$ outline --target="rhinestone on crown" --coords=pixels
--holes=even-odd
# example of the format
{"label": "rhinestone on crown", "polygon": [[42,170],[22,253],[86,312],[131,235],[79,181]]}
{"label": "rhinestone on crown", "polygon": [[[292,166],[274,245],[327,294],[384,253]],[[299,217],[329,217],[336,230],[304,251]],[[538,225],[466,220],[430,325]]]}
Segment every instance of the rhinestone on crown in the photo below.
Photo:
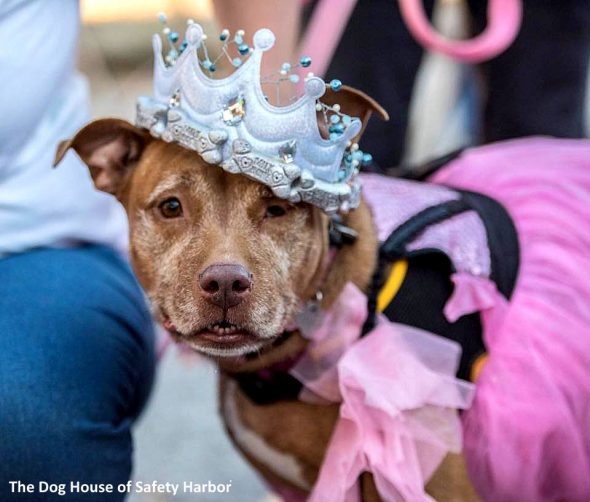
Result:
{"label": "rhinestone on crown", "polygon": [[[362,130],[360,121],[341,112],[338,105],[328,106],[319,100],[328,86],[336,92],[343,85],[336,79],[325,85],[323,80],[310,74],[305,78],[303,95],[296,101],[284,106],[273,106],[267,100],[261,86],[260,69],[262,54],[274,46],[275,36],[269,29],[260,29],[254,35],[252,48],[243,42],[244,31],[239,30],[234,38],[239,56],[232,58],[227,49],[228,30],[223,30],[219,38],[224,44],[222,51],[236,69],[229,77],[214,79],[210,76],[217,68],[218,58],[211,60],[206,48],[206,37],[200,25],[189,21],[184,40],[180,42],[178,34],[165,28],[164,32],[171,48],[166,57],[162,57],[162,42],[159,34],[153,37],[154,57],[154,97],[139,97],[137,104],[136,125],[150,131],[152,135],[169,142],[174,142],[199,153],[206,162],[219,165],[227,172],[243,174],[270,187],[275,195],[295,203],[306,202],[317,206],[329,213],[354,209],[360,201],[359,165],[367,158],[351,140]],[[286,62],[281,68],[280,78],[296,83],[299,77]],[[318,128],[318,116],[327,123],[329,138],[323,138]],[[303,56],[297,66],[307,68],[312,60]]]}

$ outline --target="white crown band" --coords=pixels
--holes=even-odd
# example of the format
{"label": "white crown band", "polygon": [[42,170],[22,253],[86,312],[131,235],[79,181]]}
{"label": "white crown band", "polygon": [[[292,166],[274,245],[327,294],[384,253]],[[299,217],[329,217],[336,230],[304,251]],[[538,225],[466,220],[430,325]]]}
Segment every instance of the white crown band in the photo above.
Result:
{"label": "white crown band", "polygon": [[327,140],[321,137],[317,121],[317,100],[325,93],[326,85],[319,77],[307,77],[304,86],[304,95],[292,104],[282,107],[273,106],[265,99],[260,80],[260,66],[263,53],[273,46],[275,38],[271,30],[261,29],[255,33],[249,58],[228,77],[214,80],[203,73],[197,51],[205,38],[201,26],[193,23],[188,26],[183,44],[185,48],[172,66],[166,66],[162,57],[162,43],[159,35],[154,35],[154,98],[140,97],[137,103],[136,125],[149,130],[152,135],[169,142],[174,142],[199,153],[206,162],[219,165],[228,172],[243,174],[270,187],[276,196],[294,202],[306,202],[319,207],[328,213],[353,209],[360,203],[360,183],[357,176],[359,162],[351,160],[354,151],[350,142],[362,130],[359,119],[351,119]]}

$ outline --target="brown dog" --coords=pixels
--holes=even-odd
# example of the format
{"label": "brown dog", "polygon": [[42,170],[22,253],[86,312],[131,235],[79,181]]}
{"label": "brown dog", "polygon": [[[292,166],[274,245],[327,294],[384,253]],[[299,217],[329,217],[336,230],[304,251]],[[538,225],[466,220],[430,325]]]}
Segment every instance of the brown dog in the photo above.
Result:
{"label": "brown dog", "polygon": [[[232,374],[250,372],[279,363],[305,350],[306,341],[296,334],[284,340],[281,336],[300,304],[322,289],[322,308],[329,308],[348,280],[365,290],[373,273],[378,242],[368,207],[364,203],[355,211],[344,216],[345,223],[359,234],[355,243],[340,249],[328,272],[323,269],[328,251],[328,217],[316,207],[305,204],[294,205],[273,196],[265,186],[205,163],[197,153],[151,138],[148,133],[116,118],[92,122],[58,148],[56,164],[71,147],[88,166],[97,188],[117,196],[129,216],[131,257],[137,276],[157,309],[166,328],[179,340],[217,360],[222,370],[220,404],[225,423],[236,445],[254,466],[272,483],[282,483],[303,494],[309,492],[316,478],[338,414],[338,405],[318,406],[291,399],[265,405],[257,405],[241,392]],[[428,488],[438,500],[471,500],[475,498],[459,458],[446,460]],[[372,110],[385,115],[378,105],[357,91],[345,90],[337,98],[347,112],[367,120]],[[363,500],[380,500],[370,475],[362,475]]]}

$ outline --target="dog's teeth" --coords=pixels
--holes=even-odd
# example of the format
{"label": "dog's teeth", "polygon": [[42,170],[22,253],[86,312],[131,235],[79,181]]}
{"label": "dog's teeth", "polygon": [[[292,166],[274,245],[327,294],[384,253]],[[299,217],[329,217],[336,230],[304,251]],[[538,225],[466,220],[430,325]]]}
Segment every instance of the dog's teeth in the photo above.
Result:
{"label": "dog's teeth", "polygon": [[231,323],[224,322],[222,323],[216,323],[208,325],[205,329],[208,331],[215,333],[219,335],[227,335],[236,333],[242,330],[242,327]]}

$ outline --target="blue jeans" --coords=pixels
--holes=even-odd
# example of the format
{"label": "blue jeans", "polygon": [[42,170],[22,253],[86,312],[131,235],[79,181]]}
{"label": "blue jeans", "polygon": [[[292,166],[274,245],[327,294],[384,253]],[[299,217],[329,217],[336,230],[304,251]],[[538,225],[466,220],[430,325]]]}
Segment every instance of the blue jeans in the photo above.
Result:
{"label": "blue jeans", "polygon": [[[124,484],[130,478],[132,455],[131,426],[146,402],[153,379],[155,360],[152,322],[139,286],[128,266],[111,250],[97,245],[71,249],[40,249],[0,260],[0,500],[121,500],[125,495],[86,495],[70,493],[70,482]],[[66,484],[66,497],[39,491],[41,481]],[[11,493],[10,480],[34,485],[34,492]]]}

